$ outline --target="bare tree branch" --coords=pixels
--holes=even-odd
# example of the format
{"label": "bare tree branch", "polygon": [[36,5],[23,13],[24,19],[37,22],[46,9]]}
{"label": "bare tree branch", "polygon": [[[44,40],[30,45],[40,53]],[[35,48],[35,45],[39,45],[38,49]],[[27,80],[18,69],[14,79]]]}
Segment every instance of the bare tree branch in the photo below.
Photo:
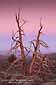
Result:
{"label": "bare tree branch", "polygon": [[[12,45],[14,45],[14,46],[12,46],[12,49],[18,49],[18,47],[20,47],[20,51],[21,51],[21,58],[23,60],[23,64],[22,64],[23,70],[25,71],[25,68],[26,68],[26,56],[24,51],[24,45],[23,45],[22,35],[26,35],[24,34],[24,30],[22,30],[22,27],[27,22],[25,20],[23,20],[23,24],[22,25],[20,25],[20,8],[18,14],[16,14],[16,23],[17,23],[18,29],[15,33],[13,32],[13,34],[12,34],[12,40],[13,40],[13,42]],[[14,45],[14,43],[16,44]],[[16,35],[16,34],[18,34]],[[16,42],[16,43],[15,43]]]}
{"label": "bare tree branch", "polygon": [[41,45],[46,48],[48,48],[48,47],[47,43],[41,40],[38,41],[40,41],[40,45]]}
{"label": "bare tree branch", "polygon": [[32,68],[34,63],[37,56],[37,51],[41,52],[40,51],[39,47],[40,49],[40,45],[42,45],[42,46],[47,48],[48,46],[46,43],[41,40],[40,41],[40,36],[42,32],[41,31],[43,27],[42,23],[41,25],[41,19],[40,22],[40,28],[38,32],[37,39],[35,41],[35,45],[33,41],[32,42],[34,49],[34,51],[32,57],[32,61],[30,65],[29,71],[30,75],[32,72]]}
{"label": "bare tree branch", "polygon": [[24,26],[25,23],[26,25],[27,20],[26,22],[23,18],[23,23],[20,27]]}

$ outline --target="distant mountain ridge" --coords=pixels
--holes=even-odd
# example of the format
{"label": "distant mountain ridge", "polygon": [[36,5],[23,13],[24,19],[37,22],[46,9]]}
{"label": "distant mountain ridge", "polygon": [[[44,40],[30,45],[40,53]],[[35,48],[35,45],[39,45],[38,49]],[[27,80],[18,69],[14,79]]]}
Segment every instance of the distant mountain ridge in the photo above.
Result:
{"label": "distant mountain ridge", "polygon": [[[2,60],[8,58],[11,54],[15,54],[17,57],[20,56],[20,51],[17,52],[17,54],[9,52],[10,51],[0,51],[0,60]],[[48,53],[44,54],[46,53],[42,54],[45,55],[49,57],[54,57],[52,58],[56,57],[56,53],[54,52],[52,53]],[[31,57],[32,57],[32,53],[29,53],[28,57],[26,58]],[[27,52],[24,53],[27,54]]]}

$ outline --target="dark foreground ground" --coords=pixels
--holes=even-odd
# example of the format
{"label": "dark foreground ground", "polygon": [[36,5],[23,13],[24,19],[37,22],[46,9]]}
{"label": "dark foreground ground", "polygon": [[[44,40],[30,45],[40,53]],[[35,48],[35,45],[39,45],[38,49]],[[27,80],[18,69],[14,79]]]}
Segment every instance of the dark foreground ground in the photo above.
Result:
{"label": "dark foreground ground", "polygon": [[6,56],[6,59],[2,57],[4,56],[0,55],[0,85],[56,85],[56,53],[52,53],[54,54],[46,54],[46,56],[48,60],[48,66],[47,70],[41,69],[40,73],[36,73],[38,72],[38,65],[37,64],[38,60],[36,58],[36,63],[34,63],[32,72],[32,76],[27,76],[29,75],[25,76],[23,75],[23,71],[22,71],[20,66],[19,68],[19,64],[12,66],[12,67],[7,73],[6,71],[10,65],[10,63],[8,63],[8,60]]}

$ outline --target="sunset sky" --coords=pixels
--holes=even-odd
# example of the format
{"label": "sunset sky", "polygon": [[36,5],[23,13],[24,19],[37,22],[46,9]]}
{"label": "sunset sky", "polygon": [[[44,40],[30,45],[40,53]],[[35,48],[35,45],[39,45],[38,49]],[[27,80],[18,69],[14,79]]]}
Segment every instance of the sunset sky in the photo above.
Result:
{"label": "sunset sky", "polygon": [[17,26],[15,18],[15,14],[18,13],[19,7],[21,10],[21,20],[24,19],[28,22],[23,26],[22,30],[23,28],[25,32],[26,33],[26,37],[25,40],[27,41],[35,38],[36,35],[39,28],[40,18],[42,18],[43,30],[42,30],[44,34],[43,34],[41,38],[48,43],[49,47],[48,49],[44,49],[41,51],[48,52],[56,52],[56,0],[0,0],[0,51],[9,50],[12,40],[11,39],[12,34],[12,30],[16,31],[17,30]]}

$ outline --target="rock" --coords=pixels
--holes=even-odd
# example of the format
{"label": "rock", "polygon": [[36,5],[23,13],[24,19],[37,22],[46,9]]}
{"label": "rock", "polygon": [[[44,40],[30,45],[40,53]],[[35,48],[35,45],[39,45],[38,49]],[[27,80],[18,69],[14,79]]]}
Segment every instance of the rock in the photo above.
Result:
{"label": "rock", "polygon": [[40,84],[42,85],[56,85],[56,82],[52,81],[50,82]]}

